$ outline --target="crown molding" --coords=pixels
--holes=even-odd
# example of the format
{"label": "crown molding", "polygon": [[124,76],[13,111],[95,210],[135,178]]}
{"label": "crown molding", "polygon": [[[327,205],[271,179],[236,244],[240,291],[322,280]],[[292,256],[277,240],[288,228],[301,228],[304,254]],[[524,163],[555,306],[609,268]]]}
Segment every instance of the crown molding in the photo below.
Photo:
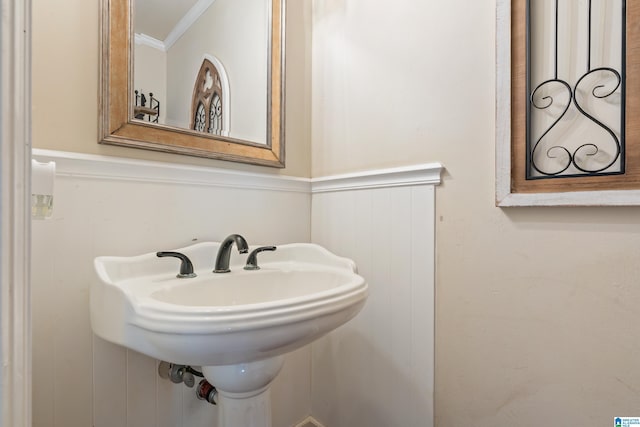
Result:
{"label": "crown molding", "polygon": [[134,38],[136,44],[143,45],[165,52],[169,50],[182,35],[186,33],[189,29],[200,17],[216,0],[199,0],[177,23],[164,40],[160,40],[142,33],[135,33]]}
{"label": "crown molding", "polygon": [[165,52],[168,50],[164,42],[142,33],[134,33],[134,40],[136,44],[146,46]]}
{"label": "crown molding", "polygon": [[163,42],[167,50],[172,47],[175,43],[200,17],[216,0],[199,0],[181,19],[167,36]]}

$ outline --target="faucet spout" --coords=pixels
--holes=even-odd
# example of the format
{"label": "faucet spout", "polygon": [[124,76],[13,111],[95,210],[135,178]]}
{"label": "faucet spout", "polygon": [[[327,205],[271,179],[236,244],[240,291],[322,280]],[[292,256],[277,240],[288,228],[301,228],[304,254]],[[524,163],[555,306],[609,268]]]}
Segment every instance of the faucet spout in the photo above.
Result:
{"label": "faucet spout", "polygon": [[232,245],[235,243],[239,253],[248,253],[248,245],[245,239],[240,234],[231,234],[221,243],[215,261],[214,273],[225,273],[230,272],[229,265]]}

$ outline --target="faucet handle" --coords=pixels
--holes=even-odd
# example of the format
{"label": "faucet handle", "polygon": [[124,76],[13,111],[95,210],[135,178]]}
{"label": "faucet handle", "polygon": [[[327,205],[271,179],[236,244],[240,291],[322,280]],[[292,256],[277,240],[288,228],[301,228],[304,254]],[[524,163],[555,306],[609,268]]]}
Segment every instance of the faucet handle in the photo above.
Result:
{"label": "faucet handle", "polygon": [[166,251],[164,252],[156,252],[157,257],[173,257],[177,258],[181,260],[180,270],[176,277],[179,278],[192,278],[197,276],[194,272],[193,265],[189,258],[185,255],[178,252],[174,252]]}
{"label": "faucet handle", "polygon": [[249,255],[247,259],[246,264],[244,268],[246,270],[256,270],[260,269],[257,262],[257,254],[263,251],[274,251],[277,249],[276,246],[262,246],[264,247],[259,247],[253,250]]}

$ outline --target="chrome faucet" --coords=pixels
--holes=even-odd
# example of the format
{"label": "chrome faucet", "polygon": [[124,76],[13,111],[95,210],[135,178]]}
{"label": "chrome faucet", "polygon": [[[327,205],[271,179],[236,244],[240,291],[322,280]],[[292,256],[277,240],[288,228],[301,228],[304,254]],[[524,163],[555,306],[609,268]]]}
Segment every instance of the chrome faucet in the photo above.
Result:
{"label": "chrome faucet", "polygon": [[235,243],[239,253],[248,253],[248,245],[245,239],[240,234],[231,234],[221,243],[216,257],[214,273],[225,273],[230,272],[229,265],[232,245]]}

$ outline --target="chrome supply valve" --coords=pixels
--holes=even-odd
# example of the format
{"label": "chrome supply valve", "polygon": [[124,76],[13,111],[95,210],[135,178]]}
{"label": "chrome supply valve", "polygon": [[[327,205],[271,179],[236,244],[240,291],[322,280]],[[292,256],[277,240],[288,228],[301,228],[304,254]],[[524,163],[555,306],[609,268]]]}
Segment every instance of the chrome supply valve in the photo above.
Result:
{"label": "chrome supply valve", "polygon": [[202,377],[203,375],[189,366],[169,363],[170,362],[161,361],[158,366],[158,373],[161,378],[167,379],[176,384],[184,383],[187,387],[192,388],[195,384],[195,376],[199,376]]}
{"label": "chrome supply valve", "polygon": [[187,387],[192,388],[193,388],[195,384],[195,380],[194,375],[185,369],[182,373],[182,381]]}
{"label": "chrome supply valve", "polygon": [[158,366],[158,373],[161,378],[167,379],[176,384],[183,383],[188,387],[191,388],[195,385],[195,376],[202,377],[203,379],[201,380],[196,388],[196,396],[199,400],[203,400],[215,405],[217,400],[217,389],[204,378],[202,373],[194,369],[190,366],[175,364],[163,361],[161,361]]}

